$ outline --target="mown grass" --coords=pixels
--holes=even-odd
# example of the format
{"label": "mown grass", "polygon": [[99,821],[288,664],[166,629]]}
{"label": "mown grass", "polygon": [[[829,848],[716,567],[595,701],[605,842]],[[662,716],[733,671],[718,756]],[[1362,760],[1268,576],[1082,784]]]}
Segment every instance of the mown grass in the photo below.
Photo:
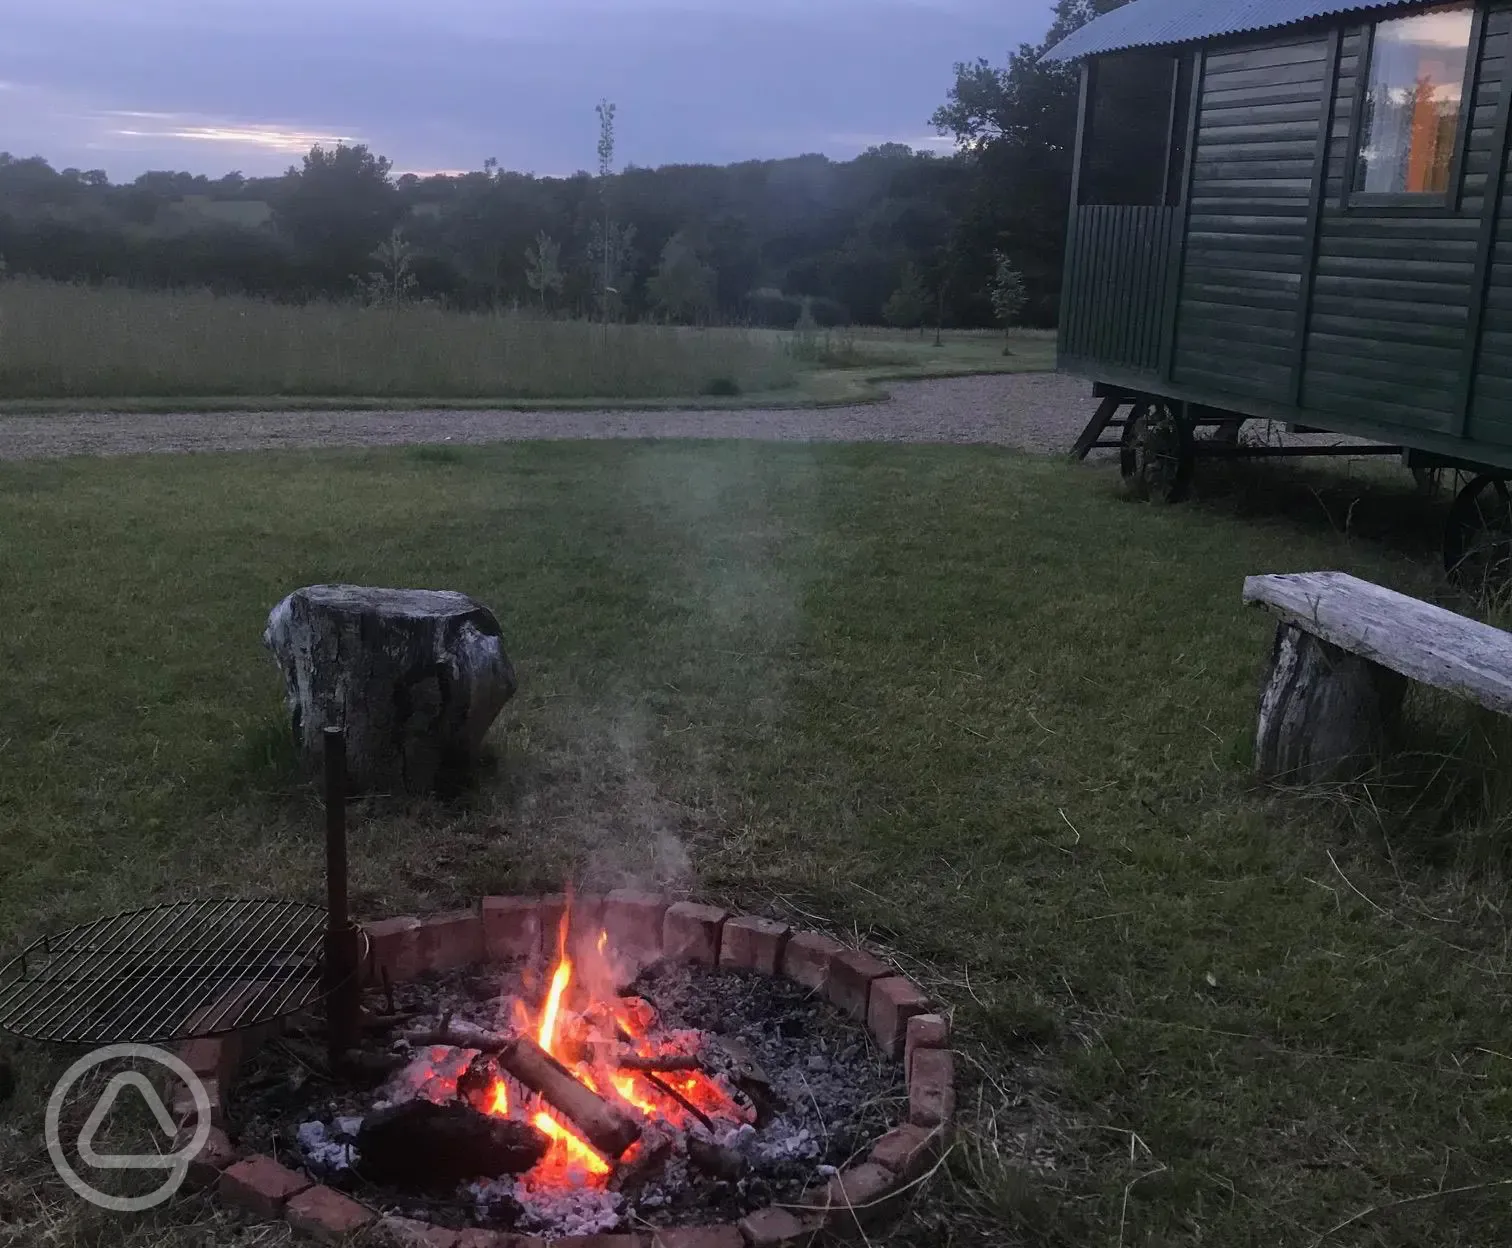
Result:
{"label": "mown grass", "polygon": [[[9,945],[59,924],[154,899],[249,892],[320,898],[319,806],[286,766],[275,671],[257,641],[268,606],[295,585],[324,580],[458,587],[495,606],[523,684],[496,731],[502,765],[455,805],[364,803],[353,814],[354,903],[363,916],[447,906],[487,892],[639,878],[865,936],[893,950],[953,1009],[963,1052],[965,1132],[948,1164],[899,1228],[871,1242],[898,1245],[1490,1245],[1504,1238],[1512,1061],[1505,1041],[1506,893],[1494,856],[1465,859],[1461,845],[1496,843],[1486,804],[1383,776],[1364,802],[1358,794],[1279,799],[1251,788],[1247,759],[1270,624],[1238,602],[1245,574],[1338,567],[1414,592],[1434,592],[1423,506],[1395,483],[1284,471],[1205,473],[1197,504],[1168,510],[1122,503],[1107,471],[984,449],[614,442],[0,464],[0,580],[8,589],[0,641],[7,682],[0,746],[0,938]],[[18,1099],[0,1110],[0,1223],[18,1244],[277,1243],[280,1232],[241,1230],[196,1198],[126,1221],[81,1205],[53,1179],[36,1127],[60,1055],[28,1045]],[[1488,778],[1466,755],[1464,718],[1455,706],[1422,698],[1410,708],[1418,739],[1462,785]]]}
{"label": "mown grass", "polygon": [[885,398],[875,382],[979,372],[1032,371],[1053,368],[1053,336],[1026,330],[1015,335],[1013,353],[1002,355],[1002,336],[953,331],[935,348],[932,337],[881,331],[822,331],[809,335],[731,328],[694,329],[638,324],[609,326],[512,314],[463,314],[417,305],[393,310],[325,303],[297,307],[199,292],[159,292],[63,285],[26,279],[0,282],[0,412],[96,409],[106,400],[114,411],[498,405],[541,407],[662,404],[737,407],[776,403],[804,406]]}

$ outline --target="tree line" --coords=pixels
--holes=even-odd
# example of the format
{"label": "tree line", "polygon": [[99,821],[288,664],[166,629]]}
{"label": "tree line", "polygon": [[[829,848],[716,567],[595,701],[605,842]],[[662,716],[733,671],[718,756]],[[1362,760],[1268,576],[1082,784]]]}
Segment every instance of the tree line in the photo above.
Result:
{"label": "tree line", "polygon": [[57,280],[207,288],[286,300],[321,298],[426,299],[464,309],[523,305],[559,315],[792,326],[800,320],[975,327],[998,322],[1004,270],[1018,281],[1020,316],[1031,325],[1055,323],[1075,121],[1075,74],[1038,62],[1042,49],[1121,0],[1060,0],[1044,43],[1023,46],[1000,68],[984,60],[955,66],[955,83],[931,122],[956,141],[953,154],[937,155],[887,143],[846,162],[815,155],[733,164],[614,168],[614,105],[601,102],[598,170],[550,179],[501,169],[495,160],[463,176],[395,176],[389,160],[361,145],[315,148],[281,176],[258,178],[155,172],[115,185],[100,171],[56,170],[45,160],[0,153],[0,253],[7,272]]}

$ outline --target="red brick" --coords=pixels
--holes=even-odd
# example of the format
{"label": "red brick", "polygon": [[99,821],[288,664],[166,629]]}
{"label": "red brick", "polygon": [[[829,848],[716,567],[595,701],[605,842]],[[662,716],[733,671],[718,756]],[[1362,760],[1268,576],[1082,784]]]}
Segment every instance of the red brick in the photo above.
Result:
{"label": "red brick", "polygon": [[661,1229],[653,1232],[650,1240],[651,1248],[745,1248],[746,1240],[737,1227],[732,1225],[668,1229]]}
{"label": "red brick", "polygon": [[[240,1155],[222,1129],[212,1127],[197,1153],[190,1159],[185,1184],[189,1190],[199,1190],[216,1184],[222,1171],[228,1168],[238,1160]],[[192,1127],[181,1128],[174,1144],[175,1153],[184,1149],[192,1142],[194,1131]]]}
{"label": "red brick", "polygon": [[940,1130],[906,1124],[896,1128],[878,1140],[868,1159],[906,1181],[913,1180],[926,1171],[938,1155],[942,1142]]}
{"label": "red brick", "polygon": [[874,1038],[887,1056],[895,1060],[903,1057],[907,1022],[911,1017],[923,1014],[928,1007],[928,999],[913,982],[902,976],[890,976],[872,982],[868,1003],[868,1024]]}
{"label": "red brick", "polygon": [[917,1049],[914,1054],[909,1081],[909,1122],[914,1125],[929,1128],[947,1126],[955,1113],[954,1069],[953,1055],[946,1049]]}
{"label": "red brick", "polygon": [[563,894],[554,894],[541,897],[537,903],[540,916],[542,951],[544,959],[549,962],[554,961],[557,955],[561,921],[567,906],[567,897]]}
{"label": "red brick", "polygon": [[385,972],[390,983],[399,983],[414,979],[424,969],[418,937],[420,920],[405,916],[379,920],[361,925],[368,942],[366,977],[369,984],[382,984]]}
{"label": "red brick", "polygon": [[376,1215],[345,1195],[323,1185],[312,1187],[290,1199],[285,1209],[285,1219],[292,1228],[322,1243],[335,1243],[376,1221]]}
{"label": "red brick", "polygon": [[544,1241],[537,1239],[517,1236],[510,1233],[477,1228],[471,1228],[458,1233],[455,1242],[457,1248],[539,1248],[544,1248]]}
{"label": "red brick", "polygon": [[569,939],[575,949],[594,942],[603,927],[605,897],[601,894],[575,894],[571,900],[569,927]]}
{"label": "red brick", "polygon": [[735,1226],[721,1226],[667,1229],[660,1229],[652,1232],[650,1242],[651,1248],[745,1248],[746,1240]]}
{"label": "red brick", "polygon": [[915,1050],[922,1048],[948,1048],[950,1040],[949,1026],[944,1017],[938,1014],[919,1014],[907,1019],[904,1059],[905,1077],[911,1072],[912,1058]]}
{"label": "red brick", "polygon": [[[171,1116],[176,1125],[182,1128],[193,1128],[199,1118],[199,1106],[190,1089],[179,1081],[174,1080]],[[201,1078],[200,1083],[208,1099],[210,1124],[214,1127],[224,1127],[225,1119],[219,1079]]]}
{"label": "red brick", "polygon": [[827,987],[832,959],[844,951],[844,946],[826,935],[814,932],[799,932],[791,937],[783,952],[782,971],[789,978],[817,992],[824,992]]}
{"label": "red brick", "polygon": [[542,933],[539,903],[536,898],[490,896],[483,899],[481,911],[484,937],[484,954],[488,960],[497,962],[538,957],[541,949]]}
{"label": "red brick", "polygon": [[721,940],[721,928],[729,917],[727,911],[715,907],[688,902],[679,902],[668,907],[664,920],[662,945],[665,956],[674,960],[713,966],[717,964]]}
{"label": "red brick", "polygon": [[625,957],[646,965],[660,958],[662,951],[662,930],[669,901],[662,895],[629,889],[613,890],[605,896],[603,921],[612,947]]}
{"label": "red brick", "polygon": [[805,1198],[804,1204],[827,1213],[830,1224],[843,1231],[847,1225],[870,1226],[893,1213],[887,1197],[896,1191],[901,1184],[897,1176],[877,1163],[867,1162],[847,1169],[832,1178],[826,1188]]}
{"label": "red brick", "polygon": [[218,1190],[220,1197],[228,1203],[269,1220],[279,1217],[289,1199],[314,1185],[308,1178],[279,1164],[270,1158],[262,1155],[254,1155],[232,1165],[219,1176]]}
{"label": "red brick", "polygon": [[775,975],[781,962],[782,951],[792,931],[786,924],[752,915],[729,919],[723,926],[719,954],[719,966],[755,970]]}
{"label": "red brick", "polygon": [[434,971],[447,971],[481,962],[484,957],[484,935],[481,914],[476,908],[448,912],[428,917],[422,921],[416,935],[423,969]]}
{"label": "red brick", "polygon": [[844,949],[831,960],[827,988],[827,996],[831,1002],[859,1021],[864,1021],[867,1016],[870,985],[875,980],[895,974],[894,970],[879,959],[863,950]]}
{"label": "red brick", "polygon": [[774,1206],[758,1211],[741,1220],[737,1226],[750,1248],[784,1248],[788,1245],[809,1245],[822,1228],[824,1219],[816,1215],[800,1217],[785,1209]]}
{"label": "red brick", "polygon": [[212,1078],[227,1083],[231,1082],[239,1058],[235,1034],[222,1037],[209,1037],[193,1039],[180,1044],[176,1050],[176,1055],[189,1066],[192,1071],[203,1079]]}
{"label": "red brick", "polygon": [[[249,1026],[237,1026],[237,1021],[251,1007],[258,1013],[279,1012],[280,989],[260,981],[244,981],[232,985],[211,1004],[196,1011],[186,1019],[185,1032],[228,1033],[214,1038],[230,1046],[238,1063],[254,1052],[267,1040],[281,1031],[287,1019],[280,1017],[265,1023]],[[304,990],[285,985],[282,994],[292,994]]]}
{"label": "red brick", "polygon": [[457,1248],[459,1236],[456,1231],[411,1219],[394,1216],[388,1216],[379,1221],[377,1240],[387,1248]]}

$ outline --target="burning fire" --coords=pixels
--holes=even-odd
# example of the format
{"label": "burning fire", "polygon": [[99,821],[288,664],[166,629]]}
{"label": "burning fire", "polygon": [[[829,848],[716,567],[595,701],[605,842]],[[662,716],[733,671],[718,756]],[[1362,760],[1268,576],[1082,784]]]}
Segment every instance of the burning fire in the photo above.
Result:
{"label": "burning fire", "polygon": [[[643,1119],[645,1124],[684,1130],[700,1119],[744,1122],[748,1114],[715,1080],[696,1070],[657,1073],[628,1070],[617,1064],[626,1056],[646,1059],[686,1057],[674,1045],[653,1039],[655,1014],[645,1002],[621,998],[614,992],[607,931],[600,931],[590,949],[581,950],[586,969],[580,973],[568,951],[569,912],[563,913],[558,934],[556,959],[538,1017],[531,1018],[529,1009],[516,1001],[515,1022],[520,1034],[534,1034],[537,1044],[586,1087]],[[615,1168],[574,1127],[570,1121],[539,1098],[514,1092],[502,1077],[487,1090],[487,1113],[526,1118],[551,1142],[545,1157],[524,1177],[532,1187],[603,1187]],[[643,1147],[638,1142],[622,1160],[633,1161]]]}

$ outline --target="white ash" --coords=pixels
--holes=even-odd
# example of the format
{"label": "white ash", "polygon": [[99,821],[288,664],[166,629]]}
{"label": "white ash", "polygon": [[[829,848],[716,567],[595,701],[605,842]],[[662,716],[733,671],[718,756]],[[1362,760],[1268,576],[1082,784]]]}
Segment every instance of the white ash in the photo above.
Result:
{"label": "white ash", "polygon": [[516,1228],[524,1232],[540,1231],[562,1236],[586,1236],[613,1230],[622,1222],[624,1201],[621,1194],[587,1187],[565,1190],[554,1188],[533,1189],[526,1178],[494,1180],[469,1184],[466,1190],[477,1200],[480,1212],[487,1216],[493,1207],[513,1201],[521,1210]]}
{"label": "white ash", "polygon": [[353,1142],[362,1123],[361,1117],[339,1115],[331,1125],[317,1119],[299,1124],[297,1131],[299,1149],[305,1164],[313,1170],[324,1175],[330,1175],[353,1168],[360,1158]]}

